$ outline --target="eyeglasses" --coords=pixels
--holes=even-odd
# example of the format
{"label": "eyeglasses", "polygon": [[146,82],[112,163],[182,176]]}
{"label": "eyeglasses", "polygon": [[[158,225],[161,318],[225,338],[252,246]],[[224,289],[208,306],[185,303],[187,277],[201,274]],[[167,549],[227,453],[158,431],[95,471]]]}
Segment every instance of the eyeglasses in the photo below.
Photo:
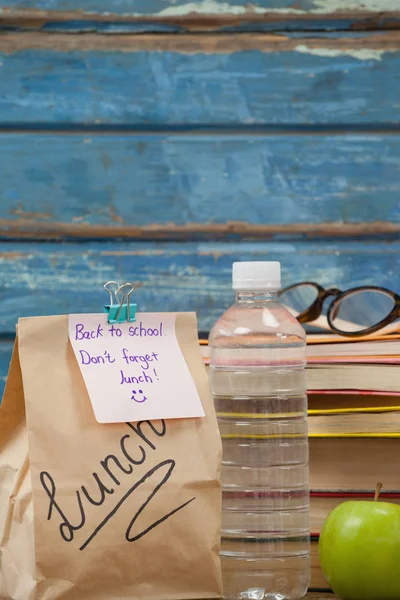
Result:
{"label": "eyeglasses", "polygon": [[[385,328],[385,332],[399,330],[400,324],[393,324],[400,316],[400,295],[382,287],[366,286],[352,288],[344,292],[336,288],[325,289],[314,282],[302,282],[283,289],[280,293],[280,300],[301,323],[310,323],[318,327],[329,328],[337,334],[352,337],[362,336],[376,332]],[[334,298],[327,311],[326,318],[322,314],[325,300],[330,297]]]}

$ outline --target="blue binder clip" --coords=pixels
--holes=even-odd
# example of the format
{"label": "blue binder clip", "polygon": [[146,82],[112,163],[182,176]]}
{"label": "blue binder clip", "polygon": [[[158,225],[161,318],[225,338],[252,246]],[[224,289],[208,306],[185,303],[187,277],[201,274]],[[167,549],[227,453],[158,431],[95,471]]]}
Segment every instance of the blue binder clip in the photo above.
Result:
{"label": "blue binder clip", "polygon": [[130,298],[131,295],[136,288],[136,286],[132,283],[127,282],[121,285],[114,281],[109,281],[103,287],[109,292],[110,300],[109,305],[104,305],[104,312],[108,314],[108,323],[113,324],[127,322],[135,322],[137,305],[131,303]]}

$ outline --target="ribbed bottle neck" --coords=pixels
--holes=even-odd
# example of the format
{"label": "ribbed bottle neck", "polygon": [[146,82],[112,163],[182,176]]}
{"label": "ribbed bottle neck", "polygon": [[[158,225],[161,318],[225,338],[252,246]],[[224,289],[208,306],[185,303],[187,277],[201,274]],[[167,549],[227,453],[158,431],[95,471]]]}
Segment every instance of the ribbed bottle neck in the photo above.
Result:
{"label": "ribbed bottle neck", "polygon": [[278,291],[264,290],[236,290],[236,303],[242,304],[247,303],[247,304],[274,301],[278,301]]}

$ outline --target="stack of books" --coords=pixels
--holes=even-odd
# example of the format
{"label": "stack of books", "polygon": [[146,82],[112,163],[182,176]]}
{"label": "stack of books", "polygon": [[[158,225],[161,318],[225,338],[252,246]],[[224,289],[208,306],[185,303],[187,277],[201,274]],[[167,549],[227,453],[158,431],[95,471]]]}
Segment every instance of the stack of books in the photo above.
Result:
{"label": "stack of books", "polygon": [[396,459],[400,448],[400,336],[392,336],[356,341],[337,336],[309,336],[307,350],[310,464],[310,517],[312,566],[311,588],[329,588],[318,562],[318,538],[326,517],[340,503],[350,500],[373,500],[376,483],[381,480],[384,486],[380,499],[400,504],[400,469]]}
{"label": "stack of books", "polygon": [[[333,335],[328,336],[310,335],[308,339],[307,352],[309,445],[310,451],[310,518],[311,540],[311,589],[329,589],[319,564],[318,555],[318,540],[324,521],[333,508],[345,501],[373,499],[377,481],[384,482],[380,499],[400,504],[400,469],[397,459],[400,447],[400,335],[381,336],[371,339],[362,338],[358,341]],[[205,363],[209,362],[208,346],[202,341],[202,347]]]}

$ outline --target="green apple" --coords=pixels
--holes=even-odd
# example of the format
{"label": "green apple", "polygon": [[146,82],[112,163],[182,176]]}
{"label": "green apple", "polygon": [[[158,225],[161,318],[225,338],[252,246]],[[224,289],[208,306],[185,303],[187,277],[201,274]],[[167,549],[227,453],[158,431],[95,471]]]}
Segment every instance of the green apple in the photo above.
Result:
{"label": "green apple", "polygon": [[[326,519],[320,536],[319,547],[320,562],[327,581],[337,596],[345,600],[400,600],[400,506],[387,502],[372,501],[348,501],[337,506]],[[376,501],[381,488],[377,488]]]}

